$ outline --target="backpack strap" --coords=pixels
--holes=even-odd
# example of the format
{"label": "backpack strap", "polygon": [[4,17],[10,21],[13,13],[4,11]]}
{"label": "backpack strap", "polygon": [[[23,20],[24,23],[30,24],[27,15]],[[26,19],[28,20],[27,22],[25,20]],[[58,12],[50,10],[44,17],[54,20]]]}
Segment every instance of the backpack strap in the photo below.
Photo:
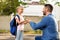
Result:
{"label": "backpack strap", "polygon": [[[19,15],[15,15],[18,17],[19,21],[20,21],[20,16]],[[20,24],[17,23],[16,25],[18,26]]]}
{"label": "backpack strap", "polygon": [[18,18],[20,22],[20,18],[19,15],[15,15],[18,17]]}

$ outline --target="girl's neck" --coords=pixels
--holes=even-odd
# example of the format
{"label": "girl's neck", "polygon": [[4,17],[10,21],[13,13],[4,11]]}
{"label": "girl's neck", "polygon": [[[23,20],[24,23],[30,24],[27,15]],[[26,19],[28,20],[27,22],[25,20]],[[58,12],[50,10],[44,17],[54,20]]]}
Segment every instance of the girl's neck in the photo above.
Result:
{"label": "girl's neck", "polygon": [[18,15],[23,15],[20,13],[18,13]]}

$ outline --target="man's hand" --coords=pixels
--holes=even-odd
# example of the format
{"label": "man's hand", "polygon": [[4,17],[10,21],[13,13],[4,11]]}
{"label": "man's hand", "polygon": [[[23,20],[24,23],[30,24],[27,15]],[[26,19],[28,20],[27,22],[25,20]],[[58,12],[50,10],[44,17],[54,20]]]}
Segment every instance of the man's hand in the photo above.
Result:
{"label": "man's hand", "polygon": [[25,19],[24,24],[27,24],[27,21]]}
{"label": "man's hand", "polygon": [[31,20],[27,19],[25,20],[27,21],[25,22],[30,23]]}

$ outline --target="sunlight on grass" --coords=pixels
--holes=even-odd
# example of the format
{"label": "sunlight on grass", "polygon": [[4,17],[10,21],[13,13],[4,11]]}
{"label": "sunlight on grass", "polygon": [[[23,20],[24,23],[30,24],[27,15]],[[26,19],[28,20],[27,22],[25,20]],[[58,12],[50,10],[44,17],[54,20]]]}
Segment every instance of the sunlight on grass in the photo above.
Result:
{"label": "sunlight on grass", "polygon": [[42,31],[40,30],[32,30],[28,31],[24,31],[24,34],[42,34]]}
{"label": "sunlight on grass", "polygon": [[8,33],[10,31],[8,30],[0,30],[0,33]]}

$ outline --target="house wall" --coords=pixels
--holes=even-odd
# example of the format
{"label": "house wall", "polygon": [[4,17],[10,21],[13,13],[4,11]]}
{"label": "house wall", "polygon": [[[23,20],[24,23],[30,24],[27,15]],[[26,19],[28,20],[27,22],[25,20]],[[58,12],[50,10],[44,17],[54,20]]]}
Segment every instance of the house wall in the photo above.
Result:
{"label": "house wall", "polygon": [[[11,16],[0,16],[0,30],[10,30],[10,25],[9,25],[11,18]],[[35,22],[36,22],[40,21],[42,17],[36,16],[24,16],[25,19],[30,19]],[[32,30],[32,29],[29,24],[26,24],[24,28],[26,29],[23,29],[27,31],[28,30]]]}
{"label": "house wall", "polygon": [[[10,25],[9,25],[11,18],[11,16],[0,16],[0,30],[10,30]],[[38,17],[40,16],[24,16],[25,19],[29,19],[37,23],[38,22],[42,19],[42,16]],[[31,26],[28,24],[26,24],[24,28],[25,31],[30,30],[32,30]],[[60,33],[60,19],[58,22],[58,29]]]}

